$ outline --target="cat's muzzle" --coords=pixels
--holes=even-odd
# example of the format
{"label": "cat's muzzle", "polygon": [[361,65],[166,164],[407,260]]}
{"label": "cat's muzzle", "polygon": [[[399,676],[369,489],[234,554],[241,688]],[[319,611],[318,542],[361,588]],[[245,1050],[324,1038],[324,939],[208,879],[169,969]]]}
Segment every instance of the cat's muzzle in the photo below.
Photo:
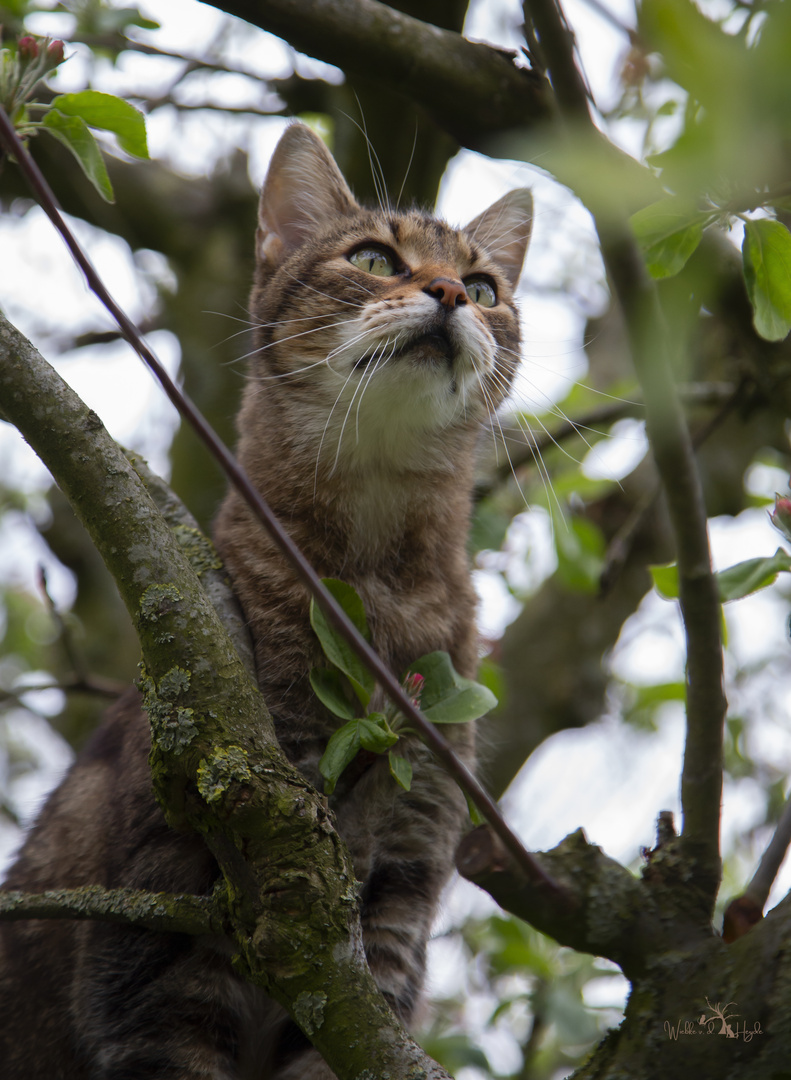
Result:
{"label": "cat's muzzle", "polygon": [[404,343],[395,353],[395,358],[408,354],[417,354],[421,359],[453,361],[458,349],[443,326],[428,332],[417,334]]}

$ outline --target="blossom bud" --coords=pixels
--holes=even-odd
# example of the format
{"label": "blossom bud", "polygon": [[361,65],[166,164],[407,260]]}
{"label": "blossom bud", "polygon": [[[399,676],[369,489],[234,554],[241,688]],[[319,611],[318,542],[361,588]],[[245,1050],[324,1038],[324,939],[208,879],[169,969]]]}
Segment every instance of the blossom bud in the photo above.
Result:
{"label": "blossom bud", "polygon": [[38,43],[34,37],[28,35],[20,38],[18,42],[18,54],[21,59],[27,61],[37,59],[39,52]]}
{"label": "blossom bud", "polygon": [[424,680],[424,676],[418,673],[413,673],[404,680],[403,686],[408,696],[416,707],[420,707],[420,702]]}
{"label": "blossom bud", "polygon": [[48,58],[52,64],[56,66],[62,62],[64,58],[64,44],[62,40],[57,39],[50,42],[47,48],[47,52]]}
{"label": "blossom bud", "polygon": [[772,523],[787,539],[791,540],[791,498],[776,494],[774,511],[769,515]]}

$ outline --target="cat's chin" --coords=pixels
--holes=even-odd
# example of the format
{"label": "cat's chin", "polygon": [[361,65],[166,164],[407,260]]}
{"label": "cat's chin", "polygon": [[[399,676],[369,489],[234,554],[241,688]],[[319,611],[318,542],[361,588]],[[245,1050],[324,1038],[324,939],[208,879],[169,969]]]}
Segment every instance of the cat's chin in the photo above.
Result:
{"label": "cat's chin", "polygon": [[[443,328],[439,328],[430,332],[416,333],[391,353],[388,357],[389,362],[408,356],[421,360],[436,362],[441,361],[452,364],[458,355],[458,347]],[[357,369],[364,368],[380,354],[381,349],[378,345],[372,352],[368,352],[355,363]]]}
{"label": "cat's chin", "polygon": [[410,354],[420,359],[453,361],[457,354],[457,349],[443,329],[429,333],[424,333],[414,338],[397,351],[395,355],[397,357]]}

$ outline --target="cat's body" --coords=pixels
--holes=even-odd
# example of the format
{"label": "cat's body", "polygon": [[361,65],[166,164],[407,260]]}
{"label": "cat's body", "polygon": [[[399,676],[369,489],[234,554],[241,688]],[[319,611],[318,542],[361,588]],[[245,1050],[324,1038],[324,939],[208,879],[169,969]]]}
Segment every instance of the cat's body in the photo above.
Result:
{"label": "cat's body", "polygon": [[[511,298],[529,234],[529,198],[524,191],[503,199],[461,233],[423,214],[361,211],[322,144],[305,127],[290,127],[275,153],[262,196],[257,275],[251,301],[257,348],[239,422],[241,463],[320,574],[348,581],[364,599],[375,647],[397,675],[422,654],[445,649],[462,675],[474,676],[477,658],[473,596],[466,551],[476,433],[505,394],[516,364],[520,336]],[[260,993],[232,974],[226,943],[152,934],[105,923],[30,922],[2,927],[5,957],[0,982],[0,1070],[6,1080],[132,1079],[313,1080],[331,1075],[316,1054]],[[32,891],[90,883],[166,891],[206,892],[217,869],[199,839],[169,831],[153,798],[147,768],[148,730],[137,700],[131,695],[118,704],[47,805],[4,887]],[[374,976],[397,1012],[409,1021],[420,988],[427,935],[463,822],[464,799],[416,740],[406,752],[414,764],[413,790],[404,794],[389,775],[386,759],[353,762],[333,798],[338,828],[350,849],[359,880],[365,947]],[[259,681],[285,753],[317,785],[319,757],[338,722],[317,702],[306,674],[322,658],[308,621],[308,595],[236,494],[230,494],[219,516],[215,536],[252,631]],[[449,729],[459,755],[473,763],[472,731],[466,724]]]}

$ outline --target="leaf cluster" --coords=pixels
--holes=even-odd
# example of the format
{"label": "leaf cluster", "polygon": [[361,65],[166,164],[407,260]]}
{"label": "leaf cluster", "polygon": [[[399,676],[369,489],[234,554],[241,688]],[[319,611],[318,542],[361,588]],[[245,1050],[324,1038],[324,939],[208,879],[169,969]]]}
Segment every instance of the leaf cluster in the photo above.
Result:
{"label": "leaf cluster", "polygon": [[672,278],[682,270],[711,226],[727,229],[739,219],[745,228],[742,249],[743,272],[757,334],[769,341],[782,341],[791,329],[791,235],[782,218],[791,193],[787,178],[787,149],[791,132],[788,109],[777,76],[791,50],[791,13],[786,3],[761,4],[762,21],[756,22],[754,9],[747,9],[736,32],[729,31],[721,22],[704,14],[691,0],[647,0],[639,8],[639,29],[647,51],[661,54],[664,73],[687,93],[682,126],[671,146],[648,159],[669,194],[633,214],[631,223],[651,274],[658,279]]}
{"label": "leaf cluster", "polygon": [[56,95],[48,100],[37,100],[46,75],[57,68],[64,58],[62,42],[27,36],[13,49],[0,49],[0,102],[13,122],[20,137],[27,139],[41,132],[47,133],[64,145],[75,158],[84,174],[105,201],[114,202],[114,193],[99,146],[91,128],[115,134],[120,148],[133,157],[148,159],[145,118],[139,109],[117,96],[89,89],[78,92]]}
{"label": "leaf cluster", "polygon": [[[311,624],[331,667],[311,669],[310,680],[314,691],[324,706],[335,716],[346,721],[331,737],[318,767],[325,780],[325,793],[332,794],[341,775],[362,750],[376,755],[387,754],[391,776],[405,791],[411,788],[412,764],[408,759],[393,752],[392,748],[404,737],[414,733],[406,724],[404,715],[391,703],[382,710],[371,709],[376,687],[374,677],[313,598],[310,609]],[[487,687],[458,675],[447,652],[433,652],[414,662],[403,676],[402,684],[428,720],[436,724],[466,723],[479,718],[496,706],[498,700]],[[370,641],[370,632],[362,599],[350,585],[336,579],[322,579],[325,585],[364,637]]]}

